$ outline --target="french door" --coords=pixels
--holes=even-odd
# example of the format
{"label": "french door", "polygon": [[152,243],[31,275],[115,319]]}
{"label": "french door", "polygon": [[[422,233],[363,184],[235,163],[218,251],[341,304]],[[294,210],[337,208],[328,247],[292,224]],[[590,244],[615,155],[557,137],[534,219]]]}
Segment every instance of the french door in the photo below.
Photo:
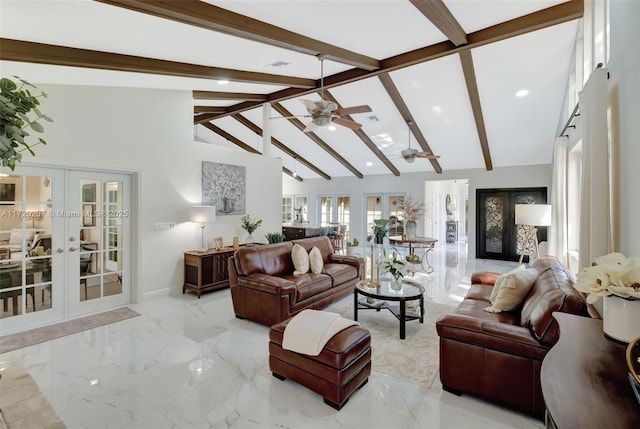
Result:
{"label": "french door", "polygon": [[[477,202],[476,254],[478,258],[518,261],[524,246],[530,246],[529,240],[526,239],[528,232],[525,226],[515,224],[515,204],[545,204],[547,200],[547,188],[516,188],[514,189],[480,189],[476,190]],[[546,241],[547,227],[539,227],[538,234],[538,241]],[[531,253],[531,249],[526,248],[526,253]]]}
{"label": "french door", "polygon": [[54,168],[18,166],[15,172],[0,177],[0,300],[2,307],[0,314],[0,336],[125,304],[130,302],[130,179],[128,175],[75,171]]}

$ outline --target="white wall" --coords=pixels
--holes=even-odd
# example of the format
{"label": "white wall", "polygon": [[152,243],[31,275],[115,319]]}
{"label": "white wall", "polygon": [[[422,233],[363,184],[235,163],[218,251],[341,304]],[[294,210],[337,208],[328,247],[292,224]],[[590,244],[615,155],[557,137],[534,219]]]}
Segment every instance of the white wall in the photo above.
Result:
{"label": "white wall", "polygon": [[640,32],[637,28],[640,24],[640,1],[611,1],[611,28],[610,32],[611,42],[610,60],[608,64],[610,75],[609,81],[611,112],[611,135],[613,146],[618,152],[618,156],[614,155],[613,170],[621,192],[614,196],[614,206],[620,221],[620,229],[616,233],[619,244],[619,250],[627,256],[640,256],[640,222],[637,217],[640,212],[640,176],[637,169],[640,163]]}
{"label": "white wall", "polygon": [[[193,142],[193,104],[191,91],[181,91],[75,86],[39,85],[50,96],[42,102],[41,110],[54,119],[54,123],[46,124],[45,135],[48,145],[36,147],[36,158],[26,157],[25,164],[63,166],[85,169],[135,172],[134,193],[139,192],[134,218],[134,240],[140,260],[133,270],[140,273],[133,286],[139,296],[169,289],[181,291],[183,275],[183,251],[200,248],[200,226],[188,221],[188,206],[201,203],[201,162],[208,161],[246,166],[247,184],[247,212],[253,217],[263,219],[263,224],[254,235],[261,242],[265,233],[280,230],[281,161],[204,143]],[[212,236],[223,236],[225,244],[231,245],[233,236],[239,236],[242,243],[247,233],[240,227],[240,216],[217,216],[216,222],[208,225],[205,236],[210,247]],[[169,230],[154,230],[154,224],[158,222],[176,222],[176,228]]]}
{"label": "white wall", "polygon": [[[411,193],[416,196],[425,196],[425,181],[454,180],[469,180],[469,229],[467,233],[469,240],[469,245],[468,249],[470,257],[475,257],[475,219],[476,189],[531,187],[550,187],[551,181],[551,165],[524,166],[496,168],[490,172],[482,169],[444,171],[441,175],[432,172],[403,174],[398,177],[390,175],[377,175],[367,176],[363,179],[348,177],[334,178],[329,181],[322,179],[312,179],[299,182],[283,174],[283,194],[309,194],[309,213],[315,213],[317,209],[317,195],[321,193],[337,193],[350,195],[352,211],[351,218],[351,236],[356,237],[362,242],[369,232],[365,231],[364,214],[365,203],[363,197],[364,193],[381,192],[400,192]],[[424,222],[418,222],[417,235],[425,235]]]}

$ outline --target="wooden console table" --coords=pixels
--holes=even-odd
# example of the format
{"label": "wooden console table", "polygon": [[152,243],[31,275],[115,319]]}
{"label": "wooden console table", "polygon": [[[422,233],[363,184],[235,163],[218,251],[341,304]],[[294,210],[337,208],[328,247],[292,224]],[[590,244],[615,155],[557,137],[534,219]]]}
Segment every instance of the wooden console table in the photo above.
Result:
{"label": "wooden console table", "polygon": [[625,358],[626,347],[605,338],[602,328],[602,320],[554,312],[553,317],[559,322],[560,334],[559,341],[544,358],[541,369],[541,385],[546,407],[546,423],[548,428],[640,428],[640,408],[627,377],[628,371]]}
{"label": "wooden console table", "polygon": [[211,249],[204,253],[193,251],[184,252],[184,275],[183,294],[188,290],[195,292],[199,299],[203,292],[211,291],[229,287],[228,259],[234,254],[235,250],[232,248],[226,248],[218,251]]}

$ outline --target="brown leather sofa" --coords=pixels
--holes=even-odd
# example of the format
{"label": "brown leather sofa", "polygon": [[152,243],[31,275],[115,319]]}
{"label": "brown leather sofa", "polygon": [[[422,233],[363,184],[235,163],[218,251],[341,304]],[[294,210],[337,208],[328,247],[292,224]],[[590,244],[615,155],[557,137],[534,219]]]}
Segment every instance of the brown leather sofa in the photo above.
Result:
{"label": "brown leather sofa", "polygon": [[444,389],[456,394],[467,392],[495,402],[507,405],[543,419],[545,409],[540,382],[540,370],[543,358],[559,338],[558,324],[552,316],[553,311],[597,317],[587,305],[584,295],[573,289],[572,277],[554,257],[542,257],[531,265],[540,272],[538,278],[519,310],[499,313],[490,313],[482,310],[490,305],[489,298],[498,273],[480,272],[473,275],[469,292],[453,313],[441,317],[436,323],[437,331],[440,338],[440,378]]}
{"label": "brown leather sofa", "polygon": [[[356,257],[336,254],[329,237],[321,236],[279,243],[239,248],[229,260],[229,279],[234,311],[237,317],[254,321],[271,326],[292,316],[305,309],[321,309],[341,298],[352,293],[356,282],[364,278],[364,259]],[[324,265],[321,273],[308,273],[300,275],[293,275],[294,269],[291,253],[294,244],[299,244],[309,252],[315,245],[322,254]]]}

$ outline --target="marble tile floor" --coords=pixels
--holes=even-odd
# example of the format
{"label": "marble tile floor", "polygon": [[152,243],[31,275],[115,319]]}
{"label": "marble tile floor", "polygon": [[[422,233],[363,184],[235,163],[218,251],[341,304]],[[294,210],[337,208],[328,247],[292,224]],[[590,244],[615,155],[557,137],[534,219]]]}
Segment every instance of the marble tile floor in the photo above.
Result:
{"label": "marble tile floor", "polygon": [[[358,391],[339,412],[325,405],[320,396],[290,381],[283,382],[273,377],[268,369],[268,327],[234,318],[229,289],[204,295],[199,300],[192,294],[182,295],[177,286],[174,293],[131,306],[141,316],[0,355],[0,367],[20,364],[28,370],[63,421],[71,428],[414,428],[543,428],[543,422],[480,400],[468,395],[456,396],[443,391],[438,380],[428,389],[373,371],[368,384]],[[426,299],[455,305],[467,291],[471,273],[478,270],[509,271],[516,263],[467,259],[465,245],[441,245],[431,254],[436,271],[431,275],[418,274],[427,287]]]}

